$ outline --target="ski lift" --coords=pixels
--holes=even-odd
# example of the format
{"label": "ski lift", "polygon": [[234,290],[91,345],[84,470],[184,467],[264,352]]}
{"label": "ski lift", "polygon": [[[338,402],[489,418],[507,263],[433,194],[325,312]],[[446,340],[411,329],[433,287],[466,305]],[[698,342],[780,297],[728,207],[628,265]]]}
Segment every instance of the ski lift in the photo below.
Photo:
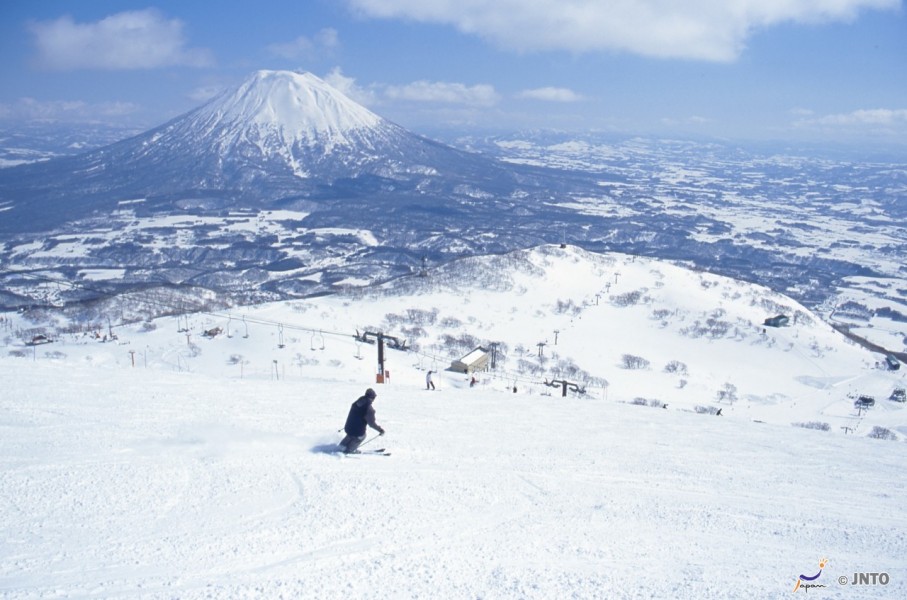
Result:
{"label": "ski lift", "polygon": [[356,343],[357,353],[355,357],[359,360],[362,360],[361,349],[362,343],[357,339]]}
{"label": "ski lift", "polygon": [[316,338],[320,338],[320,350],[324,350],[325,346],[324,337],[320,330],[317,334],[313,329],[310,343],[310,347],[312,351],[316,351]]}
{"label": "ski lift", "polygon": [[232,316],[233,315],[228,315],[228,323],[226,327],[227,332],[227,336],[228,338],[232,338],[231,328]]}
{"label": "ski lift", "polygon": [[356,339],[362,342],[370,344],[374,344],[376,342],[376,338],[372,339],[368,338],[368,332],[364,332],[360,334],[359,330],[357,328],[356,333]]}
{"label": "ski lift", "polygon": [[278,324],[278,347],[282,349],[285,348],[284,338],[283,333],[283,326],[282,324]]}
{"label": "ski lift", "polygon": [[248,325],[246,322],[245,316],[243,316],[242,321],[244,325],[245,329],[245,333],[243,337],[248,339],[249,335]]}

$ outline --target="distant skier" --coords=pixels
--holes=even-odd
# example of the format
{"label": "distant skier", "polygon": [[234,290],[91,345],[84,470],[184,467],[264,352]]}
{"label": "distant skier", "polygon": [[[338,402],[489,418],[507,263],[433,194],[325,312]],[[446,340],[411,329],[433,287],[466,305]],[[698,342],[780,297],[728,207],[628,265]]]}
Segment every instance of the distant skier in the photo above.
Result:
{"label": "distant skier", "polygon": [[427,372],[426,379],[426,389],[429,390],[435,390],[435,386],[433,382],[433,377],[432,379],[433,370],[432,372],[431,370]]}
{"label": "distant skier", "polygon": [[341,450],[345,453],[355,453],[359,446],[366,438],[366,427],[368,426],[378,431],[380,435],[385,435],[385,430],[375,422],[376,412],[372,405],[377,395],[373,389],[369,388],[362,397],[358,399],[351,405],[344,429],[346,435],[340,443]]}

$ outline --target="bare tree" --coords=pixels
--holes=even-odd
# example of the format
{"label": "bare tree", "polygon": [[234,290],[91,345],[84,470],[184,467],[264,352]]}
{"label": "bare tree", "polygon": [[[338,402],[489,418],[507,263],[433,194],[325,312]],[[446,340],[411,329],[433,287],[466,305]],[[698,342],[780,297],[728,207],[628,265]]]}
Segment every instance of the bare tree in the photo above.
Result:
{"label": "bare tree", "polygon": [[651,362],[639,356],[628,354],[624,354],[622,357],[622,364],[624,368],[634,370],[647,369]]}

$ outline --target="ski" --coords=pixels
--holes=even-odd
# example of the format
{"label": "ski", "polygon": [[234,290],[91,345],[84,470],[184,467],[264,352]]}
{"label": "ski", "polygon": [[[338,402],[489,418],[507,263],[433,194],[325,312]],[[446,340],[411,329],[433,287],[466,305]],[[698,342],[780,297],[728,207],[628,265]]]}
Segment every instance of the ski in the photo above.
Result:
{"label": "ski", "polygon": [[387,451],[386,448],[380,448],[378,449],[374,449],[364,450],[354,453],[363,454],[369,454],[385,456],[390,456],[390,452]]}
{"label": "ski", "polygon": [[359,456],[364,455],[387,456],[391,456],[391,453],[384,448],[379,448],[381,449],[376,449],[357,451],[350,453],[348,453],[341,451],[334,453],[339,456]]}

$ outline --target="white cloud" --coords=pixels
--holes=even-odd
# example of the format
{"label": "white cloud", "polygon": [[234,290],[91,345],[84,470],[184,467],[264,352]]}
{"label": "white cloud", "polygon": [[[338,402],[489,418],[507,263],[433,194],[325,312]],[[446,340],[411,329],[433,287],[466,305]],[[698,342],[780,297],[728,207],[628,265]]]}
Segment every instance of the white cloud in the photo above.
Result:
{"label": "white cloud", "polygon": [[28,25],[37,51],[37,62],[41,67],[57,70],[90,69],[124,70],[131,69],[144,69],[178,65],[196,67],[207,66],[213,63],[210,51],[203,49],[186,47],[183,22],[177,19],[167,19],[154,9],[118,13],[92,23],[76,23],[68,15],[52,21],[32,22]]}
{"label": "white cloud", "polygon": [[676,118],[666,117],[661,119],[661,123],[664,125],[673,127],[680,126],[693,126],[693,127],[711,124],[714,120],[697,115],[692,115],[684,118]]}
{"label": "white cloud", "polygon": [[196,87],[188,93],[188,98],[196,102],[206,102],[224,92],[227,86],[214,84],[204,84]]}
{"label": "white cloud", "polygon": [[741,53],[750,34],[755,30],[784,23],[809,23],[852,20],[863,9],[896,9],[902,0],[685,0],[614,0],[607,2],[599,0],[346,0],[360,14],[381,18],[400,18],[423,22],[449,24],[466,33],[479,35],[505,47],[519,51],[564,50],[578,53],[615,50],[656,57],[732,61]]}
{"label": "white cloud", "polygon": [[324,28],[312,37],[300,36],[290,42],[273,44],[268,47],[268,51],[275,56],[287,59],[305,59],[315,57],[322,54],[329,54],[339,47],[339,37],[337,31],[331,28]]}
{"label": "white cloud", "polygon": [[0,104],[0,117],[7,119],[29,120],[94,121],[100,119],[116,118],[135,114],[141,109],[138,105],[127,102],[116,102],[90,103],[82,101],[61,100],[55,101],[40,101],[33,98],[21,98],[13,104]]}
{"label": "white cloud", "polygon": [[552,102],[570,103],[584,100],[583,96],[567,88],[551,87],[540,88],[525,90],[517,94],[517,98],[531,99]]}
{"label": "white cloud", "polygon": [[470,86],[461,83],[443,82],[433,82],[422,80],[402,86],[388,86],[384,93],[391,99],[399,100],[480,106],[492,106],[498,102],[499,96],[493,86],[485,84]]}
{"label": "white cloud", "polygon": [[376,97],[374,92],[370,90],[362,88],[356,84],[355,79],[344,75],[339,67],[335,67],[330,73],[323,77],[324,81],[341,92],[348,97],[362,105],[369,106],[376,104]]}
{"label": "white cloud", "polygon": [[884,126],[907,125],[907,109],[860,109],[849,113],[829,115],[813,119],[812,122],[820,125],[843,126]]}
{"label": "white cloud", "polygon": [[895,109],[878,108],[874,109],[858,109],[851,112],[816,116],[805,115],[793,123],[794,127],[802,131],[809,131],[816,133],[838,135],[888,137],[902,139],[907,133],[907,109]]}

